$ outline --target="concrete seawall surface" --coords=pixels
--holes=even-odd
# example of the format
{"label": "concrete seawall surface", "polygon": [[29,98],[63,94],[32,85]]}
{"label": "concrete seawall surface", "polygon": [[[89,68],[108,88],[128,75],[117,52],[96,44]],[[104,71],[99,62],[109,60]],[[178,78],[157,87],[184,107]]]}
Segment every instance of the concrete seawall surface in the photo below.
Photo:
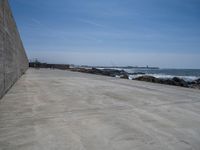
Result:
{"label": "concrete seawall surface", "polygon": [[7,0],[0,0],[0,98],[2,97],[17,80],[27,69],[28,67],[28,61],[22,42],[14,19],[9,5]]}
{"label": "concrete seawall surface", "polygon": [[199,90],[150,83],[137,81],[126,80],[115,78],[88,74],[58,70],[42,69],[39,70],[29,69],[25,75],[14,85],[1,101],[0,110],[0,150],[200,150],[200,94]]}

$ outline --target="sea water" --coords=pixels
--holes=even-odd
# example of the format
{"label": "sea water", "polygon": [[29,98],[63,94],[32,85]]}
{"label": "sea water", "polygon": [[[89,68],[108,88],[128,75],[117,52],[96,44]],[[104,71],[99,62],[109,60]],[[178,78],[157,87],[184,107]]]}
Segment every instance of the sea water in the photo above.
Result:
{"label": "sea water", "polygon": [[157,78],[170,79],[174,77],[178,77],[187,81],[191,81],[196,80],[200,78],[200,69],[150,69],[146,68],[148,69],[132,68],[134,69],[123,69],[127,72],[131,74],[135,73],[135,75],[130,75],[130,78],[135,78],[140,76],[144,76],[144,74],[147,75],[153,76]]}

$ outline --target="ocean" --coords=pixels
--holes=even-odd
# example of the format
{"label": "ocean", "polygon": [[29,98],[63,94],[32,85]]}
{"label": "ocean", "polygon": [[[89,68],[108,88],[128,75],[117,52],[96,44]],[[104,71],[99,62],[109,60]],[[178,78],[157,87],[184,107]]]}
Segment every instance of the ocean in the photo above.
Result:
{"label": "ocean", "polygon": [[131,69],[122,69],[131,74],[133,73],[137,73],[139,74],[131,75],[130,74],[130,78],[135,78],[140,76],[144,76],[144,74],[147,75],[153,76],[157,78],[162,78],[166,79],[167,78],[169,79],[174,77],[178,77],[185,80],[186,81],[192,81],[196,80],[200,78],[200,69],[146,69],[135,68]]}

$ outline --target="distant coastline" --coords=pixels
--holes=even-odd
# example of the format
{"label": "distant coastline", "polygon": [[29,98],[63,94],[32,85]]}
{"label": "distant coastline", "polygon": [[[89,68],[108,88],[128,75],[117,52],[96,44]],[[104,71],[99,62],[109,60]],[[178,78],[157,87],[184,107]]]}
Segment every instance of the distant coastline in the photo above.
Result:
{"label": "distant coastline", "polygon": [[148,66],[144,67],[138,66],[87,66],[83,65],[80,67],[91,68],[107,68],[122,69],[161,69],[158,67],[152,67]]}
{"label": "distant coastline", "polygon": [[29,67],[34,68],[41,68],[58,69],[71,71],[78,72],[94,74],[120,78],[124,79],[135,80],[150,82],[155,83],[171,85],[184,87],[200,89],[200,70],[194,69],[193,70],[187,69],[161,69],[158,67],[142,67],[122,66],[95,66],[90,66],[82,65],[80,66],[63,64],[55,64],[41,63],[37,61],[38,62],[31,62],[29,63]]}

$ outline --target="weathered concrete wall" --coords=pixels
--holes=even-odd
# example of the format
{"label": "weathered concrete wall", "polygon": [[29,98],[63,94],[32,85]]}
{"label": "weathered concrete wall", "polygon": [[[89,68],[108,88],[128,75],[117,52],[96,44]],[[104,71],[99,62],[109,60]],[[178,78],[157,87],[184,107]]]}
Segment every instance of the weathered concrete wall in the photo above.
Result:
{"label": "weathered concrete wall", "polygon": [[17,80],[27,69],[28,67],[28,61],[27,56],[24,49],[18,30],[9,5],[7,0],[0,0],[0,98],[2,97]]}

